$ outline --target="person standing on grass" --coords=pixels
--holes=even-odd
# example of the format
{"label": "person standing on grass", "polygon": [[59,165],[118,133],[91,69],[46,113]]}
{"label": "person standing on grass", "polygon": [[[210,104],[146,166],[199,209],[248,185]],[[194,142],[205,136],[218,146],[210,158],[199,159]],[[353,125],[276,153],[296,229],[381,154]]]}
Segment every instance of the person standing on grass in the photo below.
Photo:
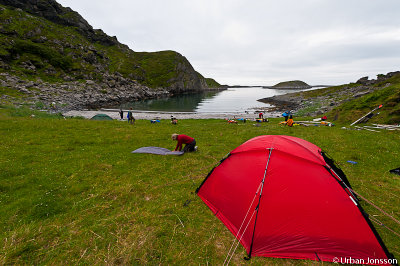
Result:
{"label": "person standing on grass", "polygon": [[286,122],[288,121],[289,116],[290,112],[289,111],[285,111],[282,115],[284,117]]}
{"label": "person standing on grass", "polygon": [[195,139],[189,136],[182,134],[178,134],[174,133],[173,135],[172,133],[172,140],[178,141],[176,147],[174,151],[181,151],[182,149],[182,145],[185,144],[185,147],[183,148],[183,152],[189,152],[196,151],[197,149],[196,143]]}
{"label": "person standing on grass", "polygon": [[122,109],[121,108],[119,112],[120,116],[120,120],[123,120],[123,115],[124,113]]}
{"label": "person standing on grass", "polygon": [[129,109],[131,110],[129,110],[127,115],[128,121],[128,123],[133,125],[135,121],[135,117],[134,119],[132,112],[132,108]]}

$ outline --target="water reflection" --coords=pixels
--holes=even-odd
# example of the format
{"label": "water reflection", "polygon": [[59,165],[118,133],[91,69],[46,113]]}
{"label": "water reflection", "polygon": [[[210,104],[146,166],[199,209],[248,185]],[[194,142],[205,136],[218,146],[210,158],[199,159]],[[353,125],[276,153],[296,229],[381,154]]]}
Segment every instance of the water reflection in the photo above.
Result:
{"label": "water reflection", "polygon": [[118,106],[126,109],[133,108],[134,110],[151,111],[182,112],[215,113],[238,113],[251,112],[260,107],[268,107],[271,105],[256,101],[259,99],[287,93],[295,91],[291,90],[286,90],[266,89],[259,87],[249,87],[247,88],[228,88],[227,90],[215,92],[206,92],[194,94],[187,94],[170,97],[140,101],[128,103]]}
{"label": "water reflection", "polygon": [[134,110],[151,111],[156,111],[179,112],[191,112],[195,111],[200,102],[204,100],[209,99],[215,96],[219,92],[207,92],[192,94],[188,94],[178,95],[171,97],[166,97],[162,98],[145,100],[128,103],[122,104],[120,108],[126,109],[133,108]]}

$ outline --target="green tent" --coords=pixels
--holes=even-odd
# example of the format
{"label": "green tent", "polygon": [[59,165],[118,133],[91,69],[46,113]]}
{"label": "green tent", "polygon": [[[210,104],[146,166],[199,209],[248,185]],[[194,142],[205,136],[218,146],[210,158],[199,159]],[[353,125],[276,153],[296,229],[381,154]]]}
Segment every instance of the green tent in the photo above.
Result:
{"label": "green tent", "polygon": [[94,120],[113,120],[111,117],[105,114],[97,114],[90,119]]}

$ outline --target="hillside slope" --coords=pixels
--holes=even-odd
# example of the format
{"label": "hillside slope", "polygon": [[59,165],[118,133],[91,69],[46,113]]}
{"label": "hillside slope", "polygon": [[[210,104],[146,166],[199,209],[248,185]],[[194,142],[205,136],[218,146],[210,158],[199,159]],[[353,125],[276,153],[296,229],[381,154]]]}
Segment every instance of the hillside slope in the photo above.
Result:
{"label": "hillside slope", "polygon": [[351,122],[356,120],[366,114],[379,105],[383,105],[378,114],[372,117],[368,122],[373,123],[396,124],[400,124],[400,73],[399,73],[385,80],[379,81],[371,86],[377,89],[372,92],[366,94],[358,98],[353,98],[346,102],[336,107],[327,114],[330,116],[341,122]]}
{"label": "hillside slope", "polygon": [[260,101],[275,105],[280,110],[295,110],[297,116],[319,116],[326,114],[329,120],[347,123],[354,121],[378,106],[382,104],[384,108],[380,109],[380,114],[372,118],[370,122],[395,124],[400,122],[400,72],[390,72],[385,75],[380,74],[376,80],[370,80],[366,77],[359,79],[357,82],[343,85],[313,90],[280,95],[262,99]]}
{"label": "hillside slope", "polygon": [[72,108],[97,107],[109,102],[121,102],[153,97],[167,94],[200,91],[219,86],[216,82],[207,84],[207,80],[202,75],[195,71],[189,61],[179,53],[172,51],[165,51],[149,53],[132,51],[129,47],[118,42],[117,37],[110,37],[100,30],[94,30],[80,15],[69,8],[65,8],[53,0],[30,0],[26,1],[10,0],[0,0],[0,90],[3,102],[17,102],[36,103],[41,102],[44,107],[48,107],[50,102],[56,102],[57,106],[65,109]]}

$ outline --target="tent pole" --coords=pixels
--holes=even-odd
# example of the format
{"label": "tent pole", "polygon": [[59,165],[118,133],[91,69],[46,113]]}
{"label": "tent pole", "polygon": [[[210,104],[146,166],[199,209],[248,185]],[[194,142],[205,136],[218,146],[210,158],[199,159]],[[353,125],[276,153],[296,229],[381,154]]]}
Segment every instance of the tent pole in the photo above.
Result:
{"label": "tent pole", "polygon": [[330,171],[334,173],[334,174],[346,188],[358,204],[358,200],[356,196],[353,192],[354,192],[343,180],[334,170],[329,164],[326,164],[326,165],[329,169]]}
{"label": "tent pole", "polygon": [[270,148],[269,154],[265,170],[262,182],[261,190],[260,191],[258,203],[256,207],[256,214],[253,231],[252,237],[249,254],[247,258],[244,259],[249,260],[251,257],[253,246],[255,232],[257,221],[261,199],[264,186],[264,184],[270,160],[272,151],[273,148]]}

